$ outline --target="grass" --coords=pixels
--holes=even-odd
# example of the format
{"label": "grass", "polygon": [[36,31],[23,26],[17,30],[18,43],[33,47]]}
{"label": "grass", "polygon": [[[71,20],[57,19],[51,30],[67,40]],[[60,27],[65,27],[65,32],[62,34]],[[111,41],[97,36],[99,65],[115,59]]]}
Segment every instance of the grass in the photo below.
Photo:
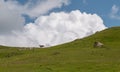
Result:
{"label": "grass", "polygon": [[[31,49],[25,49],[19,50],[19,48],[15,48],[11,47],[0,46],[0,72],[119,72],[120,70],[120,27],[115,27],[108,29],[101,32],[97,32],[96,34],[89,37],[87,37],[83,39],[79,39],[72,42],[56,46],[50,48],[38,49],[39,48],[35,49],[29,50]],[[99,41],[105,44],[105,48],[93,48],[93,44],[95,41]]]}

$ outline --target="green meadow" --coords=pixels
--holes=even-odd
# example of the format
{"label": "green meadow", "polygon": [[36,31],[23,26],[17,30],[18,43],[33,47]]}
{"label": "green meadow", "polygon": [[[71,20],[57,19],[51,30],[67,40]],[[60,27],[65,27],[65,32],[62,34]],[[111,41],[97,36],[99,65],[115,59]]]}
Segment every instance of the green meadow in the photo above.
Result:
{"label": "green meadow", "polygon": [[[82,39],[78,39],[72,42],[52,47],[46,48],[36,48],[32,49],[26,48],[8,47],[4,46],[0,46],[0,72],[120,72],[120,27],[113,27],[103,31],[95,33],[95,34],[88,37]],[[103,43],[104,45],[104,47],[100,48],[94,48],[93,45],[95,41],[99,41]]]}

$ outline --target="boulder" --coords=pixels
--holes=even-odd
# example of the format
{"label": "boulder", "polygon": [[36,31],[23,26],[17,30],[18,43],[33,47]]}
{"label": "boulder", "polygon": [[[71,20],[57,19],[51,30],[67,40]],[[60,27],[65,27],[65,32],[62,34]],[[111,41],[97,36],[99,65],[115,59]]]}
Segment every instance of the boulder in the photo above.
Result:
{"label": "boulder", "polygon": [[104,44],[98,41],[97,41],[95,42],[94,43],[94,48],[101,48],[105,45]]}

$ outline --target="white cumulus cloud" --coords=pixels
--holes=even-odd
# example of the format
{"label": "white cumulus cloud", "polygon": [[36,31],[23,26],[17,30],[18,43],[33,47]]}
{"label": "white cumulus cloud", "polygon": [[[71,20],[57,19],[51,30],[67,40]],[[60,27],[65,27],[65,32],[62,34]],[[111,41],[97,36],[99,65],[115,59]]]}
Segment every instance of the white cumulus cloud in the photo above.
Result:
{"label": "white cumulus cloud", "polygon": [[72,11],[69,13],[62,12],[54,13],[54,12],[49,15],[44,16],[40,16],[36,19],[34,23],[30,23],[25,25],[22,31],[15,31],[10,35],[7,36],[3,35],[0,36],[0,44],[10,46],[37,46],[41,44],[44,45],[49,45],[51,46],[60,44],[75,40],[76,39],[85,37],[95,33],[95,32],[100,31],[106,28],[103,23],[103,20],[96,14],[92,14],[82,13],[78,10],[74,10],[76,11]]}
{"label": "white cumulus cloud", "polygon": [[7,1],[3,0],[0,0],[0,35],[3,34],[9,34],[13,31],[18,30],[22,30],[24,26],[25,22],[25,17],[24,19],[23,15],[27,15],[31,17],[32,18],[39,17],[40,15],[48,13],[49,11],[55,8],[59,8],[63,6],[63,5],[67,5],[69,4],[69,0],[28,0],[24,5],[20,4],[21,3],[17,0],[5,0]]}

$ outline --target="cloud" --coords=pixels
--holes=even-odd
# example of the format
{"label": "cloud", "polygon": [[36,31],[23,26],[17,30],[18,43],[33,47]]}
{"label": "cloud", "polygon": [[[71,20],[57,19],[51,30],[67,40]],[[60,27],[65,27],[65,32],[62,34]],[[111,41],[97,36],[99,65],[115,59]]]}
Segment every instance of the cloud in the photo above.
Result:
{"label": "cloud", "polygon": [[23,29],[25,23],[25,19],[23,15],[27,15],[31,17],[32,18],[34,18],[40,16],[40,15],[48,13],[49,11],[55,8],[59,8],[63,6],[63,5],[67,5],[69,4],[69,0],[51,0],[53,1],[49,0],[28,0],[25,4],[21,4],[21,3],[17,1],[19,0],[6,0],[6,1],[4,0],[0,0],[0,34],[11,34],[12,31],[18,30],[18,31]]}
{"label": "cloud", "polygon": [[26,11],[26,15],[27,14],[32,17],[36,17],[42,14],[44,14],[51,10],[55,8],[59,8],[64,5],[68,5],[69,3],[69,1],[67,0],[46,0],[48,1],[43,1],[39,3],[38,1],[37,6],[36,4],[35,8],[29,9]]}
{"label": "cloud", "polygon": [[59,8],[65,5],[67,5],[71,2],[68,0],[39,0],[33,1],[35,0],[30,0],[25,4],[24,5],[20,4],[17,0],[11,1],[11,0],[6,2],[9,4],[11,4],[11,9],[16,10],[22,13],[23,14],[25,14],[31,17],[37,17],[43,14],[47,13],[51,10],[55,8]]}
{"label": "cloud", "polygon": [[120,8],[118,6],[114,5],[113,5],[111,10],[110,17],[110,18],[120,20],[120,16],[118,14],[120,10]]}
{"label": "cloud", "polygon": [[10,31],[14,30],[18,30],[22,29],[24,22],[25,22],[24,19],[18,12],[10,10],[7,6],[7,4],[2,0],[0,0],[0,34],[6,34],[10,33]]}
{"label": "cloud", "polygon": [[87,0],[83,0],[83,4],[87,4]]}
{"label": "cloud", "polygon": [[[66,5],[70,4],[70,0],[32,0],[28,0],[26,3],[22,4],[17,0],[9,0],[3,1],[5,0],[0,0],[0,43],[1,45],[14,46],[24,47],[37,46],[40,44],[45,45],[51,45],[51,46],[60,44],[75,40],[76,39],[85,37],[95,33],[95,32],[100,31],[106,28],[103,23],[103,20],[96,14],[92,14],[82,13],[78,10],[72,11],[68,13],[62,12],[55,13],[55,12],[50,13],[50,15],[43,16],[51,10],[55,8],[59,8],[65,5]],[[25,19],[23,15],[27,15],[32,18],[37,18],[34,22],[34,23],[25,24]]]}
{"label": "cloud", "polygon": [[78,10],[76,10],[68,13],[62,12],[54,13],[56,12],[50,13],[50,15],[43,16],[39,16],[35,21],[34,23],[30,23],[25,25],[23,30],[18,32],[19,31],[15,31],[10,35],[6,35],[8,36],[2,35],[0,37],[0,44],[10,46],[26,46],[24,47],[31,46],[35,46],[35,47],[41,44],[44,45],[48,45],[52,46],[68,42],[88,36],[95,33],[95,32],[100,31],[106,28],[103,23],[103,20],[96,14],[92,14],[82,13]]}

